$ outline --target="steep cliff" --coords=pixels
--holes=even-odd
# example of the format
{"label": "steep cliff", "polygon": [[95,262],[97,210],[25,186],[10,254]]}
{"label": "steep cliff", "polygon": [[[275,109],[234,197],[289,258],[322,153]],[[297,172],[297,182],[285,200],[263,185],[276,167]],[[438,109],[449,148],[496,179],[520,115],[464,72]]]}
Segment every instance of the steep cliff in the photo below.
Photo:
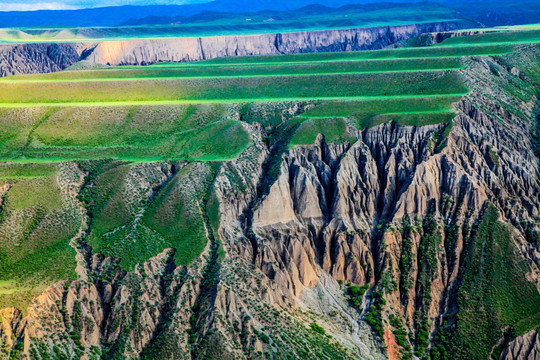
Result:
{"label": "steep cliff", "polygon": [[70,66],[80,60],[82,52],[79,45],[66,43],[68,44],[27,44],[5,45],[0,45],[0,77],[17,74],[36,73],[44,73],[60,71]]}
{"label": "steep cliff", "polygon": [[448,39],[456,37],[462,37],[478,35],[485,34],[494,30],[490,29],[476,29],[474,30],[450,31],[428,33],[422,34],[416,38],[412,40],[416,45],[421,46],[427,46],[440,43]]}
{"label": "steep cliff", "polygon": [[379,49],[416,36],[423,33],[453,30],[467,25],[467,23],[460,21],[365,28],[251,35],[149,39],[113,41],[52,44],[34,44],[0,45],[0,76],[28,73],[43,73],[60,71],[83,59],[85,66],[106,65],[133,65],[150,64],[158,62],[183,62],[196,61],[220,57],[250,55],[265,55],[295,53]]}
{"label": "steep cliff", "polygon": [[87,62],[94,63],[115,65],[136,64],[149,64],[159,62],[171,61],[175,62],[204,60],[219,57],[253,55],[264,55],[329,51],[351,51],[383,48],[397,42],[409,39],[423,33],[449,30],[458,28],[464,24],[460,22],[445,22],[441,23],[433,23],[366,28],[287,33],[253,35],[243,36],[216,36],[193,38],[162,39],[101,42],[87,58]]}
{"label": "steep cliff", "polygon": [[540,341],[538,332],[533,330],[509,342],[503,353],[501,354],[500,358],[507,360],[527,360],[538,359],[540,356]]}

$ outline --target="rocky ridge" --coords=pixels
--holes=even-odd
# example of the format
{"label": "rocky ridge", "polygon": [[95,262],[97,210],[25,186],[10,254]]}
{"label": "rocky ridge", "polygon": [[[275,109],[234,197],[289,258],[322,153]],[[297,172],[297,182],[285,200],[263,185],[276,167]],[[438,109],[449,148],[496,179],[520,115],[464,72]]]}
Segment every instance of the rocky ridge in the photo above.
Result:
{"label": "rocky ridge", "polygon": [[37,73],[44,73],[61,71],[79,61],[85,55],[86,45],[68,43],[52,44],[46,44],[41,43],[37,44],[26,44],[0,45],[0,77],[18,74]]}
{"label": "rocky ridge", "polygon": [[34,44],[0,45],[0,76],[30,73],[44,73],[62,70],[84,59],[84,66],[109,65],[145,65],[160,62],[184,62],[197,61],[227,56],[266,55],[313,52],[365,50],[383,48],[398,42],[409,39],[423,33],[453,30],[466,26],[464,22],[442,22],[420,24],[351,29],[282,33],[253,35],[150,39],[133,40],[50,44]]}

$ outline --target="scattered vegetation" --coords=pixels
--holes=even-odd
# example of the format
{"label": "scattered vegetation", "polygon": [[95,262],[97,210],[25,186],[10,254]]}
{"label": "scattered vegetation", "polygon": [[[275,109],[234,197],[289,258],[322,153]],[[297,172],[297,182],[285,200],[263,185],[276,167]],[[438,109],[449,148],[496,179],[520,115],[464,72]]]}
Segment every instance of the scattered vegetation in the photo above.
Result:
{"label": "scattered vegetation", "polygon": [[350,300],[353,306],[358,308],[362,303],[364,295],[367,291],[369,288],[369,284],[366,284],[361,287],[357,285],[353,285],[350,281],[347,285],[347,295],[349,295]]}
{"label": "scattered vegetation", "polygon": [[372,304],[367,314],[366,313],[365,321],[371,326],[373,330],[379,337],[383,338],[384,336],[383,311],[386,301],[383,296],[383,293],[375,290],[372,294]]}
{"label": "scattered vegetation", "polygon": [[401,251],[399,267],[400,271],[400,286],[403,291],[407,291],[412,285],[410,278],[410,274],[413,264],[412,244],[411,233],[416,231],[413,226],[409,225],[408,221],[403,221],[401,231],[402,238],[401,245],[402,246]]}
{"label": "scattered vegetation", "polygon": [[76,233],[82,221],[72,201],[63,194],[57,182],[58,173],[58,166],[49,164],[1,164],[0,169],[0,187],[9,184],[0,194],[0,308],[16,305],[24,311],[31,298],[41,292],[49,284],[60,280],[75,278],[75,250],[68,244]]}
{"label": "scattered vegetation", "polygon": [[393,328],[393,332],[396,342],[400,348],[401,356],[401,360],[409,360],[413,358],[412,350],[411,346],[408,341],[408,334],[403,324],[403,321],[398,317],[393,314],[389,314],[389,320],[390,324]]}
{"label": "scattered vegetation", "polygon": [[540,326],[540,296],[534,285],[528,281],[525,275],[528,270],[526,263],[518,255],[509,230],[498,221],[498,212],[494,206],[489,204],[481,220],[473,230],[471,236],[467,240],[465,248],[465,272],[457,298],[459,311],[451,330],[449,350],[454,359],[488,359],[492,348],[503,335],[502,329],[506,327],[510,338],[517,336]]}
{"label": "scattered vegetation", "polygon": [[415,338],[415,356],[422,357],[429,346],[429,333],[430,325],[427,316],[427,309],[431,303],[431,283],[437,269],[439,249],[442,237],[437,220],[434,214],[433,203],[430,210],[422,223],[422,227],[421,238],[418,251],[418,276],[417,280],[418,296],[421,305],[420,309],[415,315],[415,322],[417,330]]}
{"label": "scattered vegetation", "polygon": [[322,335],[326,335],[326,330],[322,327],[319,325],[315,323],[311,323],[310,326],[312,330]]}

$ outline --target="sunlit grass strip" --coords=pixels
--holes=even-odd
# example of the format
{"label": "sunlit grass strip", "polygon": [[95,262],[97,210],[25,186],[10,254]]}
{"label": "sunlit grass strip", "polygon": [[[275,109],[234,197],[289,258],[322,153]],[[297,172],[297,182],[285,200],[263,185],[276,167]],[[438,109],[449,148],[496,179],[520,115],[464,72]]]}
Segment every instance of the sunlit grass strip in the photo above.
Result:
{"label": "sunlit grass strip", "polygon": [[89,107],[128,106],[170,105],[195,104],[224,104],[247,103],[272,103],[302,101],[356,101],[379,100],[408,99],[436,98],[441,97],[459,97],[467,95],[469,92],[460,92],[462,93],[414,95],[401,95],[379,96],[347,96],[309,97],[265,98],[255,98],[221,99],[217,100],[213,99],[174,100],[139,101],[95,102],[53,102],[31,103],[0,103],[0,108],[19,108],[42,107]]}
{"label": "sunlit grass strip", "polygon": [[427,95],[461,93],[467,91],[462,76],[457,70],[442,71],[409,72],[401,73],[347,74],[280,77],[215,79],[209,78],[122,82],[40,83],[3,83],[0,87],[0,103],[7,104],[76,103],[111,103],[120,102],[125,104],[147,101],[196,102],[202,101],[219,103],[284,100],[295,99],[301,100],[364,96]]}
{"label": "sunlit grass strip", "polygon": [[485,44],[491,45],[512,44],[535,43],[540,42],[540,30],[518,31],[513,31],[503,30],[496,32],[490,31],[483,33],[465,36],[459,36],[451,37],[436,45],[436,47],[446,47],[457,46],[461,47],[474,46]]}
{"label": "sunlit grass strip", "polygon": [[[252,68],[272,66],[309,65],[322,64],[349,63],[376,63],[396,61],[431,60],[457,60],[472,56],[491,56],[509,54],[513,50],[505,48],[498,51],[490,51],[478,53],[451,55],[429,56],[415,56],[393,57],[370,58],[338,56],[344,54],[351,54],[349,53],[337,53],[335,58],[324,59],[279,61],[257,62],[238,62],[210,63],[207,61],[169,63],[171,62],[156,63],[149,65],[120,65],[108,68],[84,70],[89,72],[98,71],[134,70],[155,69],[187,69],[210,68],[233,68],[237,67],[244,68]],[[274,55],[261,55],[252,57],[256,58],[270,57]],[[295,54],[295,56],[306,55],[314,55],[312,54]],[[15,75],[18,76],[29,76],[27,75]],[[288,55],[279,55],[283,57]],[[328,54],[326,53],[317,53],[320,54]],[[233,58],[225,58],[233,60]]]}
{"label": "sunlit grass strip", "polygon": [[248,78],[288,77],[300,77],[317,75],[322,76],[341,75],[346,74],[350,75],[369,74],[401,73],[422,72],[440,72],[450,70],[455,70],[464,69],[465,65],[457,65],[437,68],[419,69],[390,70],[366,71],[342,71],[319,73],[302,73],[280,74],[241,75],[217,75],[195,76],[186,75],[155,77],[146,77],[142,76],[138,77],[95,78],[69,79],[54,80],[44,79],[10,79],[0,80],[0,84],[5,83],[46,83],[69,82],[75,83],[94,82],[136,81],[168,80],[183,79],[225,79]]}
{"label": "sunlit grass strip", "polygon": [[[444,115],[457,113],[451,108],[444,108],[446,109],[432,110],[405,111],[382,112],[375,114],[365,113],[371,117],[389,117],[396,116],[419,115],[423,115],[440,114]],[[345,118],[349,116],[332,116],[319,115],[311,116],[307,114],[302,114],[296,117],[308,120],[327,119],[334,119]],[[357,115],[365,115],[360,113]],[[351,116],[355,115],[350,115]]]}
{"label": "sunlit grass strip", "polygon": [[[540,43],[540,36],[533,39],[528,39],[512,41],[490,42],[486,42],[484,43],[479,41],[477,42],[473,42],[469,43],[461,42],[453,44],[443,42],[429,47],[430,48],[444,49],[459,48],[479,47],[485,44],[485,46],[497,46],[512,45],[512,46],[528,44],[536,44]],[[457,38],[451,38],[456,40]]]}
{"label": "sunlit grass strip", "polygon": [[[4,180],[15,179],[31,179],[49,177],[53,176],[57,173],[57,169],[55,167],[45,163],[41,164],[33,164],[30,166],[16,166],[10,163],[4,163],[0,165],[0,179]],[[1,287],[1,280],[0,285]]]}
{"label": "sunlit grass strip", "polygon": [[537,24],[512,25],[514,26],[504,26],[493,28],[496,30],[500,29],[503,30],[508,30],[512,31],[519,30],[540,30],[540,23],[536,23]]}
{"label": "sunlit grass strip", "polygon": [[[441,114],[456,113],[450,106],[446,108],[431,110],[405,111],[397,111],[376,113],[378,114],[375,116],[385,115],[383,116],[402,115],[411,115],[434,114]],[[326,119],[331,118],[327,115],[310,115],[308,112],[297,116],[301,118],[312,119]],[[349,114],[342,116],[334,116],[333,118],[341,118],[355,115],[353,114]]]}

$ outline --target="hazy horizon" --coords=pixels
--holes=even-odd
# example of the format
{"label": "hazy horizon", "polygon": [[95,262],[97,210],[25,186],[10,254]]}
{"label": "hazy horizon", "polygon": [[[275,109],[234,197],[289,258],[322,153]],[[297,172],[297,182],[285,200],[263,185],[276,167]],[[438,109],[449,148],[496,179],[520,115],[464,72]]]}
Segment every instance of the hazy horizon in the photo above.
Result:
{"label": "hazy horizon", "polygon": [[9,0],[6,2],[1,4],[0,11],[6,12],[11,11],[27,11],[50,10],[72,10],[88,8],[93,8],[113,6],[136,5],[142,6],[145,5],[179,5],[210,2],[214,0],[127,0],[74,0],[52,1],[44,1],[40,0],[36,1]]}
{"label": "hazy horizon", "polygon": [[[133,5],[139,6],[156,5],[176,5],[199,4],[214,2],[216,0],[35,0],[8,0],[1,3],[0,12],[23,11],[56,10],[75,10],[104,7]],[[339,6],[350,3],[360,3],[389,2],[389,0],[321,0],[312,2],[330,6]],[[400,3],[401,2],[417,2],[422,0],[390,0],[390,2]],[[287,1],[277,0],[278,4],[283,5],[287,4]],[[313,3],[309,1],[299,1],[300,4]],[[262,1],[253,1],[254,5]],[[295,5],[295,0],[290,2]]]}

